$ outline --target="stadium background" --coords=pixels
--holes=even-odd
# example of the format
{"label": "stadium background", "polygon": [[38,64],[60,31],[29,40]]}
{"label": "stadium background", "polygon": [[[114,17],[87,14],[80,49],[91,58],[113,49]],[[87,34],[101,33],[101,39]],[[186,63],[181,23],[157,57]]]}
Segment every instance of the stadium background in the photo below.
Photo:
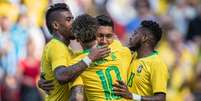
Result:
{"label": "stadium background", "polygon": [[[41,52],[44,46],[51,38],[51,36],[44,25],[44,16],[48,5],[59,2],[65,2],[69,5],[72,12],[75,17],[80,14],[87,13],[93,16],[101,14],[107,14],[115,21],[115,32],[122,43],[127,45],[129,36],[139,25],[141,20],[150,19],[159,22],[164,31],[164,35],[158,46],[158,49],[162,57],[166,63],[169,69],[169,79],[168,86],[167,101],[192,101],[201,99],[201,0],[137,0],[140,1],[139,5],[134,4],[134,0],[0,0],[0,101],[19,101],[20,93],[20,84],[25,84],[35,89],[39,73]],[[32,67],[34,72],[30,78],[23,73],[26,67]],[[72,41],[71,47],[76,51],[80,50],[80,48],[76,41]]]}

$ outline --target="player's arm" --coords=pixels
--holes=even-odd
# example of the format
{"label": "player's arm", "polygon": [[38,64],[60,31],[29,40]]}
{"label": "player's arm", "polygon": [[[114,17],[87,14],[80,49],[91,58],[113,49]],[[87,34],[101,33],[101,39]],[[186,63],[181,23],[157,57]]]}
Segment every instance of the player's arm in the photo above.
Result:
{"label": "player's arm", "polygon": [[54,71],[55,76],[58,81],[62,84],[67,83],[74,80],[76,78],[89,66],[92,62],[98,59],[100,59],[108,56],[110,52],[110,49],[106,46],[104,46],[100,48],[93,48],[90,53],[90,54],[83,59],[77,63],[73,65],[69,66],[65,67],[67,66],[62,65],[58,66]]}
{"label": "player's arm", "polygon": [[69,97],[69,101],[84,101],[85,100],[84,91],[84,86],[83,85],[79,85],[77,86],[73,86],[75,87],[71,88],[70,96]]}
{"label": "player's arm", "polygon": [[154,96],[141,96],[141,101],[165,101],[166,99],[166,94],[161,92],[162,93],[155,93]]}
{"label": "player's arm", "polygon": [[166,94],[164,93],[155,93],[154,96],[143,96],[139,95],[129,92],[127,85],[122,81],[117,80],[118,83],[113,85],[113,89],[115,94],[123,97],[127,99],[129,99],[137,101],[165,101],[166,99]]}

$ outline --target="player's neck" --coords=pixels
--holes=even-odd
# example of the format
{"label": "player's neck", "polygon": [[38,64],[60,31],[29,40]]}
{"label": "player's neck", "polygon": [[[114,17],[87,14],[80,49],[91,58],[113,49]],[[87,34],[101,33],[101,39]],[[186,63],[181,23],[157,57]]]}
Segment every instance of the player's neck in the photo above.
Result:
{"label": "player's neck", "polygon": [[150,47],[146,46],[142,46],[138,49],[137,50],[137,55],[138,53],[137,58],[142,58],[148,56],[153,53],[154,49]]}
{"label": "player's neck", "polygon": [[53,37],[59,40],[65,44],[67,47],[70,43],[70,40],[65,39],[65,37],[64,37],[60,34],[56,32],[53,34]]}

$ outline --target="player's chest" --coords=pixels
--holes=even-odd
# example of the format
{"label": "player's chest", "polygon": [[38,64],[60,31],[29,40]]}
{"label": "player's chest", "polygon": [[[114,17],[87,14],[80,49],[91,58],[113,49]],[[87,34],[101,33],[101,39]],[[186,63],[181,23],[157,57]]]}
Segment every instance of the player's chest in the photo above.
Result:
{"label": "player's chest", "polygon": [[128,77],[128,82],[131,82],[129,83],[134,82],[136,84],[137,84],[140,83],[138,84],[145,83],[149,83],[151,75],[150,77],[150,73],[149,66],[146,66],[148,65],[141,63],[143,62],[137,62],[136,64],[135,62],[132,66],[131,64],[131,68],[130,66],[131,70]]}

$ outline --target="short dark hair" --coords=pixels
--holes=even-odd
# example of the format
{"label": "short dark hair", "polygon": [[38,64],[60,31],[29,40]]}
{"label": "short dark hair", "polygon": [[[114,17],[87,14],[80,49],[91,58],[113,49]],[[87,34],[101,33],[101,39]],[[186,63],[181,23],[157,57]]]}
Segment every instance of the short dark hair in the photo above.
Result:
{"label": "short dark hair", "polygon": [[72,25],[72,31],[75,35],[76,38],[81,39],[79,40],[83,43],[86,43],[96,40],[96,34],[98,26],[98,24],[96,18],[93,17],[87,14],[82,14],[84,15],[81,15],[77,17],[76,18]]}
{"label": "short dark hair", "polygon": [[55,4],[50,6],[46,13],[46,25],[48,29],[50,32],[51,34],[53,31],[53,29],[51,23],[52,25],[52,22],[56,20],[57,18],[58,20],[58,13],[55,12],[62,11],[70,11],[70,10],[67,4],[63,3],[57,3]]}
{"label": "short dark hair", "polygon": [[141,22],[141,27],[144,28],[148,29],[151,33],[154,38],[155,43],[154,44],[155,46],[158,42],[159,41],[160,41],[162,34],[162,30],[158,23],[154,21],[150,20],[145,20]]}
{"label": "short dark hair", "polygon": [[98,22],[99,26],[112,26],[110,27],[114,28],[114,24],[111,18],[105,15],[100,15],[96,17],[96,18]]}

